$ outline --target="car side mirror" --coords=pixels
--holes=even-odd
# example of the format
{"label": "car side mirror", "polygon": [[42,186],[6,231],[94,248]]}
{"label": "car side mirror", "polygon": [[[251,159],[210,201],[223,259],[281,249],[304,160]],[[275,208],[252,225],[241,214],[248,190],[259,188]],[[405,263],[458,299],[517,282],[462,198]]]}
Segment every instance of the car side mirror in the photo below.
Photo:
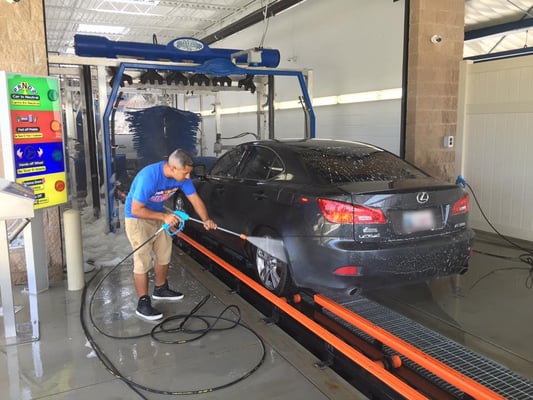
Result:
{"label": "car side mirror", "polygon": [[206,176],[206,166],[202,164],[198,164],[193,167],[192,175],[195,177],[200,178],[205,178]]}

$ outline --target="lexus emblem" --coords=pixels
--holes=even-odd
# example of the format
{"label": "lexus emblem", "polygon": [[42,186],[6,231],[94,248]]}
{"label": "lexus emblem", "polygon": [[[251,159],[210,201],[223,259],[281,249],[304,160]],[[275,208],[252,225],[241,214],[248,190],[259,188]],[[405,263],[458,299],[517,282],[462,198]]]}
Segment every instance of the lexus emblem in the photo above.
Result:
{"label": "lexus emblem", "polygon": [[426,192],[419,192],[416,197],[416,199],[419,204],[425,204],[429,199],[429,194]]}

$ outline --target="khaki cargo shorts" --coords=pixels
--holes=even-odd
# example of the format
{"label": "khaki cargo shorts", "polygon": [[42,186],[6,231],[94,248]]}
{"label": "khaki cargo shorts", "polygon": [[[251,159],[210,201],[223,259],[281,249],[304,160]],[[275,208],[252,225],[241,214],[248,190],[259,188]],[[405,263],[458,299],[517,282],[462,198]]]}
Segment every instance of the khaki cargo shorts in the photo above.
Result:
{"label": "khaki cargo shorts", "polygon": [[[154,238],[133,253],[134,268],[133,272],[137,274],[143,274],[148,272],[152,267],[152,251],[155,257],[155,264],[165,265],[170,263],[172,248],[172,238],[163,231]],[[133,250],[137,249],[141,245],[152,236],[161,228],[161,222],[156,221],[132,218],[125,218],[125,231]]]}

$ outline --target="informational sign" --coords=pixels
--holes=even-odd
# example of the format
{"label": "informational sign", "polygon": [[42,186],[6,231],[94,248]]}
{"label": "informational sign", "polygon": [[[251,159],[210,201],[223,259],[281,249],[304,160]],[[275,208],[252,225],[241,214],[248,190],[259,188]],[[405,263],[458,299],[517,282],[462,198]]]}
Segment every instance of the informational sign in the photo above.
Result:
{"label": "informational sign", "polygon": [[[63,140],[61,117],[61,105],[59,93],[59,83],[57,78],[33,76],[0,72],[0,88],[4,88],[5,93],[0,93],[0,106],[6,105],[9,113],[8,118],[10,122],[8,129],[6,124],[2,124],[2,150],[4,155],[8,152],[13,152],[4,160],[12,160],[14,165],[12,170],[13,178],[16,182],[33,189],[35,195],[34,208],[39,209],[67,203],[65,156]],[[6,172],[11,169],[7,165]]]}

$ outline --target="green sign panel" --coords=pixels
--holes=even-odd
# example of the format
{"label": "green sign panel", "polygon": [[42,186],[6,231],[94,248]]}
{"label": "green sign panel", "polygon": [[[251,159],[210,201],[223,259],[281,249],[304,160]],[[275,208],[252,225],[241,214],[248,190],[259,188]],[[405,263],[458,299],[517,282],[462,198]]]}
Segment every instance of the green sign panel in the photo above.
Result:
{"label": "green sign panel", "polygon": [[65,159],[61,118],[61,105],[59,93],[59,83],[57,78],[22,75],[11,73],[5,73],[7,93],[6,98],[2,103],[7,103],[10,120],[10,137],[14,161],[15,181],[33,189],[35,194],[35,209],[64,204],[67,200]]}

